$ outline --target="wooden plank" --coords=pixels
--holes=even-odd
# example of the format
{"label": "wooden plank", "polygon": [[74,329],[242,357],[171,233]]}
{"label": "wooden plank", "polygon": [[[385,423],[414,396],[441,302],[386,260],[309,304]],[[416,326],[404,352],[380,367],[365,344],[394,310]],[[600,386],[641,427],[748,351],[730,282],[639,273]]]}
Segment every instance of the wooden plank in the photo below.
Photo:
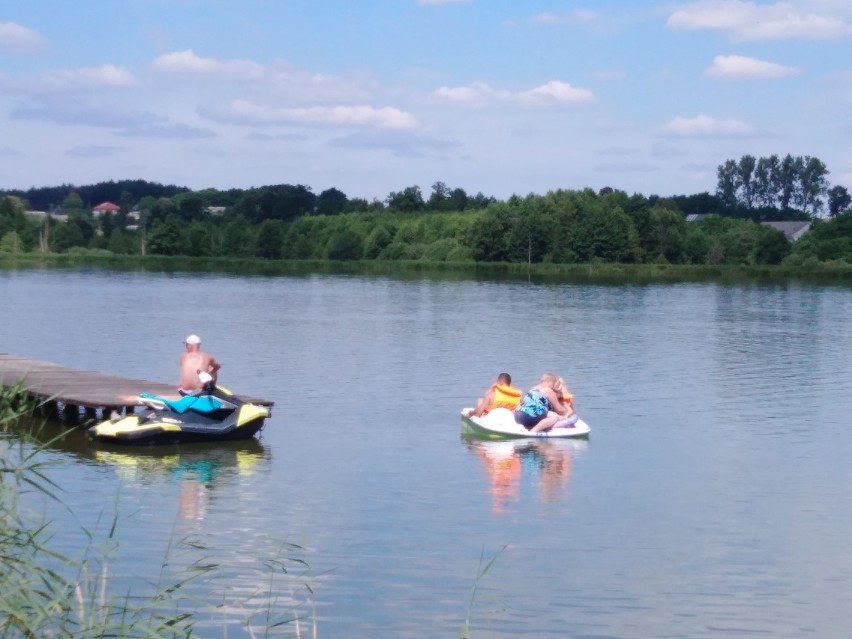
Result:
{"label": "wooden plank", "polygon": [[[177,392],[173,385],[111,375],[63,366],[49,362],[34,360],[0,352],[0,385],[6,388],[22,380],[29,395],[45,400],[57,401],[70,405],[96,409],[125,407],[130,408],[137,405],[121,397],[138,395],[143,392],[159,395],[170,396]],[[242,399],[258,405],[273,406],[272,401],[234,393]]]}

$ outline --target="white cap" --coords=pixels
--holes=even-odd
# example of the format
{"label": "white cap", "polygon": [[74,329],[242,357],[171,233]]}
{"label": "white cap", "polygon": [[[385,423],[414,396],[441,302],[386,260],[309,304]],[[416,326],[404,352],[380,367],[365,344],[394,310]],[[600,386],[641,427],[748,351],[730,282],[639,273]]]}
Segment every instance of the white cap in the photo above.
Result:
{"label": "white cap", "polygon": [[188,336],[185,340],[185,344],[194,345],[199,345],[201,342],[201,338],[194,334]]}

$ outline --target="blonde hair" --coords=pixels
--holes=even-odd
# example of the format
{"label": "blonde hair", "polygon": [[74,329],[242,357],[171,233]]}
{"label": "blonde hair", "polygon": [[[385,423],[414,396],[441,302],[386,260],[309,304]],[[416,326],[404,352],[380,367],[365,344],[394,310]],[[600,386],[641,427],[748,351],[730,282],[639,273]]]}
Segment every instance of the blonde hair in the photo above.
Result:
{"label": "blonde hair", "polygon": [[556,386],[558,383],[559,378],[555,374],[551,373],[544,373],[541,377],[538,383],[540,385],[545,385],[550,387],[554,389],[554,390],[558,390]]}

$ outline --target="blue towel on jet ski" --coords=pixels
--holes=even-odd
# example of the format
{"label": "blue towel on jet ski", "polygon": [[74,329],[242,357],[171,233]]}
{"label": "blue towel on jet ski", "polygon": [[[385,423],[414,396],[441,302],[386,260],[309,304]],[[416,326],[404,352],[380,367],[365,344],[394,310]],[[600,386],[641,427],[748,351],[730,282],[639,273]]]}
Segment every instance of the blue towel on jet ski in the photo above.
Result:
{"label": "blue towel on jet ski", "polygon": [[183,414],[189,409],[203,414],[211,412],[221,407],[222,404],[212,396],[185,396],[178,400],[170,400],[146,393],[142,393],[140,396],[161,402],[178,414]]}

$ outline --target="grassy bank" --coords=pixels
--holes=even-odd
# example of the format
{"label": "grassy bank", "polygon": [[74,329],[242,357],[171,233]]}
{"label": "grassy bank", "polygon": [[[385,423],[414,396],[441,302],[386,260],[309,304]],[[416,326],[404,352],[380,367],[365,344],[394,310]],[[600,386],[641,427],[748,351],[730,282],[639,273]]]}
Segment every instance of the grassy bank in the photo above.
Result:
{"label": "grassy bank", "polygon": [[526,280],[551,283],[597,283],[601,284],[709,282],[732,283],[794,283],[852,285],[852,266],[834,262],[802,266],[734,266],[596,263],[592,264],[508,263],[402,261],[265,260],[253,258],[225,258],[115,255],[107,252],[72,254],[50,254],[34,253],[0,257],[0,269],[38,268],[97,268],[146,272],[184,272],[274,276],[284,275],[341,274],[417,279],[426,278],[457,280]]}

